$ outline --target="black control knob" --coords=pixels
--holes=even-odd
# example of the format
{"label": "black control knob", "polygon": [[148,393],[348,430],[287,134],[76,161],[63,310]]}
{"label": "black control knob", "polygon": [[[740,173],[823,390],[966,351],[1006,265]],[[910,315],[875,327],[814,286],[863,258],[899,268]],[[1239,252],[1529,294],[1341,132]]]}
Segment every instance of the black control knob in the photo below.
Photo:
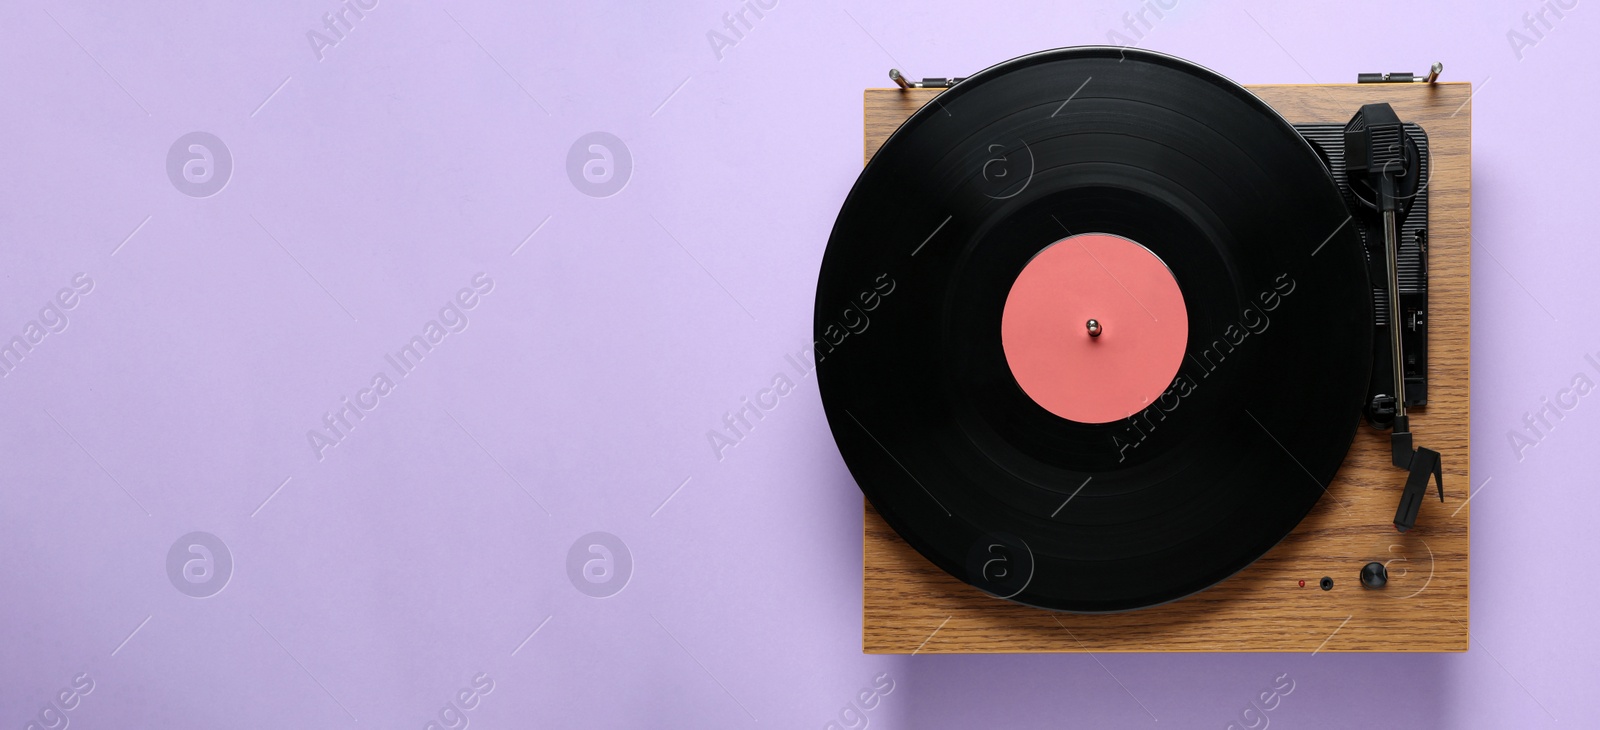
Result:
{"label": "black control knob", "polygon": [[1366,411],[1367,420],[1372,427],[1382,430],[1390,429],[1393,425],[1395,419],[1396,409],[1395,399],[1392,395],[1380,394],[1373,397],[1367,406]]}
{"label": "black control knob", "polygon": [[1382,588],[1386,585],[1388,577],[1386,567],[1381,562],[1370,562],[1361,568],[1360,577],[1361,584],[1368,588]]}

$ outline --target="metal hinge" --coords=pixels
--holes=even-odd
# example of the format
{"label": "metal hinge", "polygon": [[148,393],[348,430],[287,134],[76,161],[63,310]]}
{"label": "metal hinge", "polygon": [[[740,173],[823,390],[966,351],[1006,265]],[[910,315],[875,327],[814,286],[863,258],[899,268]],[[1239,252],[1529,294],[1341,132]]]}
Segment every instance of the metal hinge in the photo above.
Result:
{"label": "metal hinge", "polygon": [[1357,83],[1420,83],[1435,84],[1443,69],[1443,63],[1435,62],[1428,73],[1420,76],[1409,72],[1383,73],[1359,73]]}

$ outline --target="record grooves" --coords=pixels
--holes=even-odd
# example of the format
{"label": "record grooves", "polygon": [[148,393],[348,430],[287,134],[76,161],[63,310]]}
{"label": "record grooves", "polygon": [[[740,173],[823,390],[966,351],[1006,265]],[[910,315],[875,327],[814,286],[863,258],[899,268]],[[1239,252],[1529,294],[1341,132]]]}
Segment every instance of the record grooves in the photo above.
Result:
{"label": "record grooves", "polygon": [[[1202,590],[1250,564],[1288,534],[1321,498],[1351,443],[1367,394],[1373,343],[1371,288],[1362,244],[1331,174],[1303,136],[1255,96],[1210,71],[1161,54],[1112,48],[1072,48],[1036,54],[1000,64],[960,82],[911,116],[868,164],[840,212],[819,275],[815,326],[819,380],[829,423],[847,465],[874,507],[905,540],[942,570],[995,595],[1040,607],[1079,612],[1121,611],[1155,605]],[[1119,237],[1144,247],[1171,270],[1188,317],[1182,359],[1173,382],[1144,409],[1104,423],[1075,422],[1041,406],[1017,382],[1001,334],[1007,298],[1030,261],[1049,245],[1084,233]],[[896,282],[895,296],[873,303],[873,335],[842,340],[835,331],[838,311],[884,271]],[[1120,348],[1112,336],[1143,324],[1119,314],[1100,344]],[[1110,374],[1065,384],[1087,392],[1115,379]]]}

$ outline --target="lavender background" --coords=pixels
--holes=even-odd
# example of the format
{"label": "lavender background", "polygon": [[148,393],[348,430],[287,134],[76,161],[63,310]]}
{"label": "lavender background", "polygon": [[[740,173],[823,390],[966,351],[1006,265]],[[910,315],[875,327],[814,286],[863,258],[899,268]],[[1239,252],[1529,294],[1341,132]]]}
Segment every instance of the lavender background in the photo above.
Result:
{"label": "lavender background", "polygon": [[[307,38],[335,0],[237,4],[20,0],[0,5],[0,124],[6,148],[0,201],[0,345],[19,335],[80,271],[95,285],[0,383],[0,728],[59,725],[57,693],[85,673],[94,685],[64,716],[76,728],[541,726],[698,727],[1224,727],[1285,672],[1296,687],[1266,719],[1282,727],[1573,727],[1595,722],[1595,679],[1595,405],[1582,402],[1533,446],[1513,447],[1525,414],[1596,368],[1593,220],[1596,10],[1584,4],[1525,27],[1536,1],[1425,5],[1178,2],[1135,33],[1123,25],[1136,0],[1076,4],[900,3],[869,7],[783,0],[719,55],[706,38],[740,2],[540,4],[382,0],[318,57]],[[1267,655],[865,656],[860,653],[860,496],[831,443],[814,384],[783,359],[807,343],[814,279],[833,216],[860,167],[861,91],[897,65],[914,76],[959,75],[1043,47],[1107,42],[1110,30],[1246,82],[1344,82],[1360,71],[1420,70],[1442,59],[1447,80],[1474,81],[1474,524],[1471,651],[1457,655]],[[621,138],[633,158],[625,188],[608,199],[586,196],[568,173],[568,148],[596,130]],[[220,193],[190,198],[167,175],[168,148],[194,130],[216,135],[234,162]],[[619,537],[633,564],[620,593],[593,599],[568,574],[569,548],[594,530]],[[198,600],[165,567],[182,534],[214,534],[234,560],[223,590]],[[481,271],[494,287],[407,377],[385,362]],[[705,434],[782,372],[797,388],[720,462]],[[305,434],[386,371],[396,387],[319,461]],[[441,710],[482,673],[495,684],[462,719]],[[884,673],[894,686],[863,719],[845,709]]]}

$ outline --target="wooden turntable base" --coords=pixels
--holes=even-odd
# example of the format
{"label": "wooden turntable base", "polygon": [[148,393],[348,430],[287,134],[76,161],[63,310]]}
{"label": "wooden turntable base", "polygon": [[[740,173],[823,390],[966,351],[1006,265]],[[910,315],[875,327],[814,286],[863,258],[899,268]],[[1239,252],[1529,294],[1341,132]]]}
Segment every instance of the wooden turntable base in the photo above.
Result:
{"label": "wooden turntable base", "polygon": [[[1146,651],[1374,652],[1465,651],[1468,645],[1469,451],[1469,388],[1471,124],[1470,83],[1412,84],[1264,85],[1247,87],[1292,122],[1346,122],[1363,103],[1389,102],[1403,120],[1420,124],[1429,136],[1431,155],[1429,254],[1429,398],[1427,408],[1411,412],[1416,442],[1442,453],[1446,503],[1430,491],[1414,530],[1398,534],[1391,521],[1406,473],[1390,465],[1388,435],[1363,426],[1327,495],[1281,544],[1237,575],[1209,589],[1170,604],[1125,613],[1089,615],[1051,612],[990,597],[941,571],[908,546],[868,504],[864,522],[863,651],[873,653],[1141,652]],[[870,89],[865,92],[865,156],[867,160],[912,112],[938,95],[941,89]],[[1388,562],[1390,583],[1382,590],[1364,589],[1357,580],[1361,566],[1371,561]],[[1334,580],[1332,591],[1318,587],[1324,575]]]}

